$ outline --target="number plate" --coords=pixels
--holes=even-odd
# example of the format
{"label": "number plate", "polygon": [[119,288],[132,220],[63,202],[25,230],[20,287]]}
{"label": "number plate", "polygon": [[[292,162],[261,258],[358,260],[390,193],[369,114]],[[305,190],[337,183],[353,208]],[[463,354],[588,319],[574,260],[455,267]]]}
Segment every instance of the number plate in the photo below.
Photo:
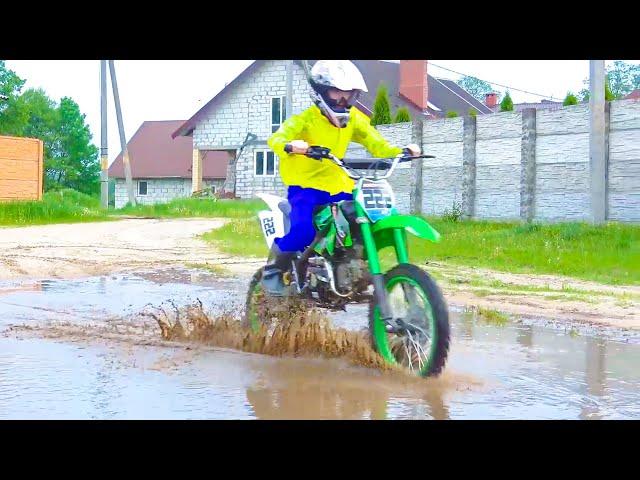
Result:
{"label": "number plate", "polygon": [[262,211],[258,214],[264,236],[268,246],[270,248],[275,238],[282,237],[284,234],[284,223],[283,216],[280,212],[266,211]]}
{"label": "number plate", "polygon": [[370,219],[374,222],[391,214],[395,204],[395,200],[392,188],[386,181],[374,182],[367,181],[362,184],[360,198],[360,202]]}

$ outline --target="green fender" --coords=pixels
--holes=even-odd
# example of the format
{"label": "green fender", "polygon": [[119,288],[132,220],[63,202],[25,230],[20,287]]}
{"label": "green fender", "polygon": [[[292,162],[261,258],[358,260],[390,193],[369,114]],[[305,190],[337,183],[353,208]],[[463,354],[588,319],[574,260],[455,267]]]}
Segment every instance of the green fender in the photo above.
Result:
{"label": "green fender", "polygon": [[372,232],[377,249],[379,250],[386,247],[395,245],[394,235],[393,233],[395,229],[401,229],[416,236],[436,243],[440,241],[440,235],[424,218],[408,215],[393,215],[382,219],[372,225]]}

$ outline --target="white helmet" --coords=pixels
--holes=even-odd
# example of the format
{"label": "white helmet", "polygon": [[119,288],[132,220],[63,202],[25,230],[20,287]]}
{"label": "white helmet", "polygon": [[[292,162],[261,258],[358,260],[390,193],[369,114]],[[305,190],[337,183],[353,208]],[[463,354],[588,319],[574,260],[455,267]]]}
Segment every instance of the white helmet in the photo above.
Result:
{"label": "white helmet", "polygon": [[[359,70],[350,60],[319,60],[312,68],[309,80],[312,88],[311,96],[313,101],[334,126],[341,128],[346,127],[350,117],[350,109],[354,104],[362,91],[368,92],[366,84]],[[336,101],[330,98],[326,93],[331,87],[348,93],[346,107],[339,106]]]}

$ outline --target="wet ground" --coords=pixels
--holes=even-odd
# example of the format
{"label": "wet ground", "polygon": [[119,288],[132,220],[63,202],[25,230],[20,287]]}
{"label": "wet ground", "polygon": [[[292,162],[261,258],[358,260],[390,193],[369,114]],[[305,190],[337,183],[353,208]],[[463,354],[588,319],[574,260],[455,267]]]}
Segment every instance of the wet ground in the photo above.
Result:
{"label": "wet ground", "polygon": [[[640,418],[640,333],[533,319],[513,320],[501,326],[461,312],[452,312],[452,347],[444,375],[436,379],[420,380],[398,372],[387,372],[356,366],[346,359],[276,357],[207,346],[162,341],[157,323],[139,314],[152,305],[170,310],[199,299],[208,311],[238,311],[243,303],[248,278],[219,278],[199,271],[170,271],[96,277],[80,280],[0,281],[0,419],[54,418],[59,419],[212,419],[335,418],[362,419],[613,419]],[[357,330],[365,326],[366,307],[356,306],[332,317],[336,326]]]}

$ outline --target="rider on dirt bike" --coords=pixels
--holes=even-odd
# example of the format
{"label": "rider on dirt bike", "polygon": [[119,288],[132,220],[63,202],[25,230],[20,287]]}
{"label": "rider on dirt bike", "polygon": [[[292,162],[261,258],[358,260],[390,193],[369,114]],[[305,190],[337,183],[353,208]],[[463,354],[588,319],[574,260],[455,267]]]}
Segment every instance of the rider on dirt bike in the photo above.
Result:
{"label": "rider on dirt bike", "polygon": [[315,160],[305,156],[310,145],[322,145],[329,148],[338,157],[343,157],[351,141],[361,144],[375,157],[390,157],[405,152],[411,155],[420,155],[420,148],[413,143],[404,149],[390,145],[371,124],[369,118],[354,106],[361,92],[368,92],[364,79],[355,65],[347,60],[320,60],[313,66],[309,80],[312,88],[311,95],[314,105],[297,115],[290,116],[268,140],[268,144],[280,159],[280,173],[283,181],[288,187],[287,197],[291,208],[289,217],[290,225],[289,233],[275,240],[271,248],[270,260],[263,270],[262,285],[266,293],[273,296],[281,296],[285,293],[282,274],[288,267],[296,252],[304,250],[314,239],[313,211],[315,207],[342,200],[351,200],[354,182],[344,171],[332,162],[324,160]]}

